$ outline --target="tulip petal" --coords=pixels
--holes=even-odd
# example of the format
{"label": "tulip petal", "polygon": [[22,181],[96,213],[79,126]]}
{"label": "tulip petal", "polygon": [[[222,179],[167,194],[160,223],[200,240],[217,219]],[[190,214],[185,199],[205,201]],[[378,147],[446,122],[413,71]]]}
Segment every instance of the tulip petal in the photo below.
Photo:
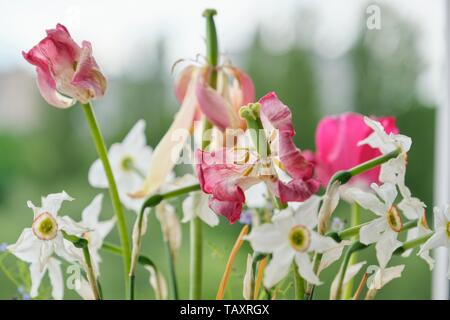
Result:
{"label": "tulip petal", "polygon": [[[72,79],[71,84],[77,88],[78,90],[72,94],[81,102],[85,103],[89,102],[91,99],[103,96],[106,90],[107,85],[107,81],[103,74],[101,73],[97,64],[92,54],[92,48],[90,43],[84,40],[82,44],[82,49],[76,69]],[[80,91],[79,88],[85,89]]]}
{"label": "tulip petal", "polygon": [[231,126],[231,112],[230,107],[225,100],[219,93],[208,86],[204,81],[205,80],[200,79],[197,83],[196,88],[196,94],[198,103],[201,110],[211,123],[218,127],[222,131]]}
{"label": "tulip petal", "polygon": [[172,170],[176,163],[179,155],[189,134],[189,130],[191,129],[195,113],[196,100],[191,88],[190,93],[186,96],[180,109],[176,115],[172,124],[157,146],[154,150],[151,163],[144,183],[141,189],[129,195],[135,198],[140,198],[154,192],[165,182],[167,177]]}

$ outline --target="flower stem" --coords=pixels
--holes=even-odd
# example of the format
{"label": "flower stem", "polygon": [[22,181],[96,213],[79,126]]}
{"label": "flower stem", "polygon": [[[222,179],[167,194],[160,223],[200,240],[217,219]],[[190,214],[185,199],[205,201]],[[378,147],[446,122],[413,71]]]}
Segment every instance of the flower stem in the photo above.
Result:
{"label": "flower stem", "polygon": [[195,218],[191,220],[190,227],[190,255],[191,259],[190,264],[190,294],[189,296],[191,300],[197,300],[201,299],[202,283],[202,248],[203,250],[202,241],[202,222],[199,217],[195,217]]}
{"label": "flower stem", "polygon": [[[359,225],[360,223],[361,218],[360,207],[357,202],[353,202],[351,205],[351,225],[354,226]],[[344,290],[343,297],[346,301],[352,297],[353,287],[353,279],[350,279]],[[351,257],[349,262],[349,266],[353,265],[358,261],[358,257],[356,251]],[[352,240],[357,240],[358,236],[356,235],[354,236],[353,236]]]}
{"label": "flower stem", "polygon": [[340,267],[338,284],[336,292],[336,297],[334,297],[338,300],[342,299],[342,291],[343,283],[347,269],[348,268],[351,257],[354,253],[367,247],[367,245],[365,245],[359,242],[360,241],[355,241],[349,248],[346,253]]}
{"label": "flower stem", "polygon": [[168,258],[170,273],[170,278],[173,296],[174,300],[178,300],[179,298],[178,293],[178,289],[176,276],[175,263],[174,255],[172,254],[169,241],[166,241],[166,246]]}
{"label": "flower stem", "polygon": [[241,230],[231,251],[226,265],[224,273],[222,277],[216,297],[216,300],[222,300],[224,295],[225,289],[231,272],[236,255],[242,245],[244,240],[244,236],[248,234],[249,229],[248,225],[245,225]]}
{"label": "flower stem", "polygon": [[406,242],[401,246],[394,251],[394,254],[398,255],[402,254],[406,251],[422,244],[426,242],[434,233],[435,232],[432,232],[424,236]]}
{"label": "flower stem", "polygon": [[295,295],[295,299],[298,300],[302,300],[304,299],[305,289],[305,284],[304,280],[300,275],[298,271],[298,268],[294,262],[292,265],[292,267],[294,275]]}
{"label": "flower stem", "polygon": [[395,150],[390,152],[386,154],[373,159],[356,166],[349,170],[347,171],[351,174],[351,178],[357,175],[365,172],[392,159],[397,157],[401,152],[400,148]]}
{"label": "flower stem", "polygon": [[62,230],[63,238],[71,242],[76,248],[82,249],[84,260],[85,266],[85,270],[87,275],[88,281],[91,287],[95,300],[101,300],[101,296],[100,291],[98,287],[99,283],[96,277],[93,267],[91,257],[89,250],[88,240],[84,238],[69,234]]}
{"label": "flower stem", "polygon": [[82,250],[83,250],[83,254],[87,269],[86,271],[87,273],[88,280],[91,286],[95,299],[96,300],[101,300],[101,296],[94,270],[93,269],[91,258],[88,246],[84,246]]}
{"label": "flower stem", "polygon": [[120,237],[122,248],[125,279],[125,283],[127,288],[128,276],[131,264],[131,254],[126,223],[123,208],[121,204],[117,187],[113,174],[111,166],[108,158],[106,146],[98,124],[91,103],[82,104],[82,105],[91,134],[93,140],[99,157],[102,163],[108,181],[110,196],[111,196],[112,204],[117,220],[117,225]]}

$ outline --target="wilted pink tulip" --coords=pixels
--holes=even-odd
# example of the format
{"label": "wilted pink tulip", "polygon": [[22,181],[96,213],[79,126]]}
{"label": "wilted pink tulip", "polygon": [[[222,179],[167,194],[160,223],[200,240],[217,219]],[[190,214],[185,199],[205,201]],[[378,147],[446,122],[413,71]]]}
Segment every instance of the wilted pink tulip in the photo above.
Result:
{"label": "wilted pink tulip", "polygon": [[177,98],[181,103],[185,100],[187,95],[191,95],[195,97],[192,101],[194,104],[188,107],[196,108],[196,114],[194,120],[198,120],[201,114],[204,114],[212,124],[223,130],[227,128],[245,128],[245,122],[239,116],[238,112],[240,107],[254,101],[255,97],[255,91],[253,81],[246,73],[235,67],[226,65],[218,67],[217,80],[217,89],[214,89],[209,86],[208,82],[212,69],[210,66],[205,67],[187,66],[178,76],[175,83],[175,93]]}
{"label": "wilted pink tulip", "polygon": [[[144,184],[141,189],[131,194],[135,198],[143,197],[157,190],[162,184],[176,163],[169,155],[174,154],[179,154],[184,142],[179,139],[173,139],[174,132],[188,132],[192,130],[194,121],[199,120],[203,114],[214,125],[221,130],[229,129],[245,128],[246,124],[239,116],[239,107],[254,101],[255,92],[253,82],[249,76],[239,69],[229,65],[217,66],[217,89],[212,88],[207,82],[213,69],[209,66],[200,67],[191,65],[182,70],[175,81],[175,95],[182,105],[170,127],[155,149],[153,155],[153,160],[151,164]],[[188,139],[186,134],[183,139]]]}
{"label": "wilted pink tulip", "polygon": [[[313,165],[305,159],[293,141],[295,131],[292,125],[291,113],[288,107],[279,100],[274,92],[268,94],[259,100],[262,124],[266,130],[276,129],[276,137],[270,145],[271,152],[269,156],[264,157],[249,150],[245,151],[242,157],[237,154],[242,151],[232,148],[224,148],[210,152],[197,150],[197,164],[196,169],[202,190],[212,196],[209,203],[210,208],[216,213],[225,216],[231,224],[239,219],[245,199],[244,191],[253,185],[264,181],[272,194],[276,196],[284,203],[292,201],[304,201],[319,190],[320,184],[317,180],[313,179]],[[234,162],[236,158],[246,159],[240,163]]]}
{"label": "wilted pink tulip", "polygon": [[42,40],[27,53],[23,52],[24,58],[33,65],[36,66],[38,87],[43,98],[51,105],[60,108],[67,108],[79,101],[82,103],[86,103],[95,98],[103,96],[105,92],[107,84],[106,78],[100,71],[98,66],[92,55],[92,48],[89,42],[83,41],[81,47],[72,39],[67,29],[63,25],[58,24],[55,29],[47,30],[47,37]]}
{"label": "wilted pink tulip", "polygon": [[[316,131],[316,150],[315,159],[317,177],[325,187],[333,175],[336,171],[348,169],[381,155],[379,151],[367,145],[358,146],[358,142],[368,137],[373,131],[364,123],[364,116],[356,113],[346,113],[336,116],[328,116],[322,119],[318,125]],[[351,182],[362,182],[368,185],[373,182],[378,182],[380,168],[377,167],[355,177]],[[396,121],[394,117],[383,117],[379,118],[374,118],[382,124],[387,133],[391,133],[398,134],[398,129],[396,126]]]}

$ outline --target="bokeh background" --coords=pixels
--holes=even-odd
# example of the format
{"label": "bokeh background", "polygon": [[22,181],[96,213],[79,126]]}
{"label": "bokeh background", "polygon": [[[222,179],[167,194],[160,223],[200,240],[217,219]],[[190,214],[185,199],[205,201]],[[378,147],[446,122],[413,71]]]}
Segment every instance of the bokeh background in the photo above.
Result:
{"label": "bokeh background", "polygon": [[[296,140],[301,148],[314,150],[315,127],[322,116],[347,111],[354,111],[370,115],[396,115],[401,132],[412,137],[414,143],[408,159],[407,181],[413,192],[431,207],[433,200],[433,169],[435,110],[443,97],[444,29],[444,1],[356,1],[264,0],[192,1],[176,0],[154,1],[112,1],[0,0],[0,243],[14,243],[23,228],[30,225],[33,213],[26,206],[26,200],[39,201],[41,195],[65,190],[77,200],[64,205],[62,212],[78,219],[82,210],[100,190],[90,187],[87,181],[87,172],[96,155],[80,108],[76,106],[64,111],[49,107],[40,96],[35,85],[34,68],[22,60],[21,51],[29,49],[43,37],[45,29],[52,28],[59,22],[65,24],[78,42],[84,39],[92,41],[95,57],[110,81],[106,98],[94,103],[108,145],[121,140],[138,118],[146,119],[148,143],[154,147],[168,127],[178,106],[173,94],[171,66],[179,59],[193,59],[205,53],[203,8],[214,7],[219,11],[216,19],[222,56],[249,73],[255,82],[258,97],[273,89],[291,107],[297,131]],[[223,220],[218,228],[204,227],[204,298],[214,298],[230,250],[241,227],[238,223],[232,227]],[[430,299],[431,275],[426,264],[413,255],[407,259],[395,257],[391,264],[407,264],[403,277],[386,286],[377,297],[389,299]],[[21,292],[30,289],[27,268],[13,257],[0,252],[0,299],[22,298]],[[123,298],[121,259],[104,252],[101,279],[106,298]],[[149,221],[149,230],[144,240],[143,251],[153,259],[167,276],[167,262],[158,221],[152,216]],[[184,225],[182,246],[176,264],[181,297],[187,298],[189,238],[189,227]],[[250,248],[245,244],[237,259],[226,294],[227,298],[242,299],[242,278],[245,271],[245,257]],[[366,9],[371,3],[381,8],[381,30],[368,30]],[[137,297],[154,298],[148,283],[148,272],[140,268],[138,272]],[[321,275],[328,284],[317,288],[317,297],[327,299],[330,281],[339,267],[337,263]],[[101,215],[106,219],[113,214],[107,197]],[[349,206],[341,205],[337,214],[348,221]],[[375,263],[373,250],[366,250],[360,257]],[[46,277],[41,292],[42,299],[49,296],[49,283]],[[291,286],[287,280],[282,297],[290,297]],[[119,243],[115,229],[107,241]],[[66,290],[66,298],[79,298],[72,290]],[[131,230],[134,214],[128,212],[128,224]]]}

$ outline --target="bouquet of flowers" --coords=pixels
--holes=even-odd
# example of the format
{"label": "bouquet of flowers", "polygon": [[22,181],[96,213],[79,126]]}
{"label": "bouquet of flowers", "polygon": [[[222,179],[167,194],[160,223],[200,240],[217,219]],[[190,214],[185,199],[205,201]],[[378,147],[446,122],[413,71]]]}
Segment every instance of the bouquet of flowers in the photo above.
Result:
{"label": "bouquet of flowers", "polygon": [[[313,299],[315,287],[321,285],[321,272],[337,261],[341,265],[330,288],[330,299],[372,299],[383,286],[401,276],[405,265],[390,265],[393,254],[407,257],[414,251],[433,269],[431,249],[443,246],[450,250],[450,208],[434,208],[434,229],[426,223],[426,204],[412,194],[405,182],[408,152],[412,145],[411,138],[400,134],[394,117],[372,117],[349,113],[323,118],[316,128],[316,151],[302,150],[294,143],[295,132],[290,109],[274,91],[256,99],[254,83],[250,76],[229,62],[221,63],[214,17],[217,11],[208,8],[203,14],[206,21],[206,55],[179,71],[173,88],[180,107],[166,133],[154,149],[146,145],[145,120],[138,120],[123,140],[107,149],[94,113],[92,101],[105,95],[108,81],[94,58],[91,42],[84,41],[79,45],[63,25],[47,31],[47,36],[22,56],[36,68],[38,89],[47,103],[62,109],[74,106],[83,109],[98,156],[89,169],[88,180],[92,187],[108,189],[115,215],[108,220],[99,222],[103,199],[103,193],[96,195],[83,211],[81,221],[77,222],[70,217],[58,215],[64,202],[75,200],[64,191],[47,195],[38,204],[28,201],[33,217],[31,224],[24,229],[15,243],[7,246],[6,250],[28,264],[31,278],[30,298],[37,297],[42,278],[48,273],[52,287],[51,297],[63,299],[64,282],[61,264],[63,260],[79,268],[80,272],[73,286],[83,299],[101,299],[109,297],[101,291],[100,279],[102,250],[122,256],[127,298],[135,299],[136,269],[142,267],[149,271],[150,283],[157,299],[178,298],[175,261],[181,242],[181,225],[171,199],[182,200],[182,223],[190,223],[190,264],[189,291],[191,299],[202,299],[202,253],[204,224],[214,227],[221,223],[241,223],[243,227],[231,251],[217,290],[217,299],[223,299],[235,258],[243,243],[247,240],[254,252],[247,257],[247,265],[242,282],[242,296],[246,299],[277,299],[283,280],[292,281],[296,299]],[[146,232],[148,214],[155,214],[159,221],[170,259],[170,288],[156,262],[141,251]],[[351,205],[351,225],[346,228],[333,214],[340,201]],[[378,265],[370,271],[357,253],[365,249],[374,250]],[[116,226],[121,242],[116,245],[103,241]],[[125,209],[136,213],[135,225],[129,229],[125,220]],[[173,169],[178,165],[186,165],[192,173],[176,176]],[[372,212],[372,220],[361,223],[360,207]],[[399,234],[407,232],[406,241],[399,241]]]}

